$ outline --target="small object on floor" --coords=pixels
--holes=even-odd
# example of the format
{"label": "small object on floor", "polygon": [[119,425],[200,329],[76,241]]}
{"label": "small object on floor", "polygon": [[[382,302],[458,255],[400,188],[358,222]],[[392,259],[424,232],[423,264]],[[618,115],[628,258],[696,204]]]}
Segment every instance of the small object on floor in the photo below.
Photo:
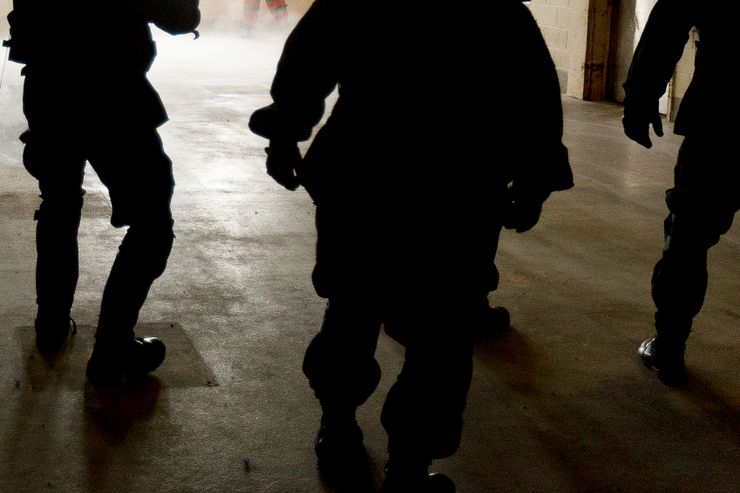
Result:
{"label": "small object on floor", "polygon": [[684,356],[685,344],[669,345],[664,345],[660,339],[656,336],[642,342],[638,349],[638,353],[642,361],[645,366],[654,370],[658,378],[667,386],[676,387],[688,384],[688,377],[685,365]]}
{"label": "small object on floor", "polygon": [[245,452],[242,459],[243,465],[246,467],[244,468],[249,468],[250,466],[250,458],[247,452]]}

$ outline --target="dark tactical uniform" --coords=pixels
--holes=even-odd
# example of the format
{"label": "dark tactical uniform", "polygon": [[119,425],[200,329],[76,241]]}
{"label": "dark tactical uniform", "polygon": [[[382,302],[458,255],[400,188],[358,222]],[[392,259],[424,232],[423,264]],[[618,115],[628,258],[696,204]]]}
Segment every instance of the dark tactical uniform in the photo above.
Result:
{"label": "dark tactical uniform", "polygon": [[156,54],[148,22],[153,22],[172,34],[192,32],[200,21],[197,0],[161,2],[134,0],[125,2],[16,0],[10,16],[10,59],[26,65],[23,104],[29,128],[20,138],[25,144],[24,165],[39,182],[42,203],[35,216],[37,223],[37,331],[67,325],[78,278],[78,252],[77,237],[84,192],[82,188],[85,162],[89,161],[110,193],[113,210],[111,222],[116,227],[129,226],[107,282],[100,312],[97,339],[124,340],[133,337],[133,328],[152,282],[164,271],[174,236],[170,204],[174,184],[171,163],[164,151],[156,128],[168,119],[158,95],[145,76]]}
{"label": "dark tactical uniform", "polygon": [[303,369],[324,410],[357,408],[376,389],[381,373],[374,356],[380,326],[407,348],[404,368],[386,400],[382,420],[389,436],[389,452],[408,450],[429,459],[449,456],[457,450],[472,367],[473,330],[481,311],[487,309],[486,294],[496,288],[498,275],[493,264],[499,234],[514,194],[537,209],[551,191],[572,187],[572,178],[562,137],[562,114],[557,77],[548,51],[530,12],[518,1],[483,2],[472,20],[469,11],[451,11],[440,2],[428,2],[423,10],[409,3],[395,4],[392,16],[371,1],[316,0],[287,40],[270,93],[275,103],[254,113],[249,128],[270,140],[272,149],[308,139],[323,115],[325,100],[336,87],[339,96],[329,118],[315,137],[302,162],[295,162],[296,174],[316,203],[318,241],[313,281],[318,294],[329,299],[323,326],[306,351]]}
{"label": "dark tactical uniform", "polygon": [[675,125],[675,133],[685,136],[677,158],[674,187],[667,191],[666,200],[670,213],[665,221],[665,244],[662,258],[655,267],[652,282],[652,295],[657,308],[655,320],[659,344],[682,356],[685,342],[689,335],[693,317],[699,313],[703,303],[707,286],[707,252],[731,226],[735,214],[740,207],[740,195],[737,191],[739,171],[734,144],[738,130],[737,121],[733,117],[740,108],[736,99],[727,95],[728,68],[736,59],[740,48],[734,23],[740,10],[733,2],[719,7],[714,3],[695,0],[659,0],[653,10],[636,50],[625,86],[625,131],[646,129],[657,113],[658,100],[664,92],[687,41],[692,27],[697,27],[698,37],[694,76],[680,106]]}

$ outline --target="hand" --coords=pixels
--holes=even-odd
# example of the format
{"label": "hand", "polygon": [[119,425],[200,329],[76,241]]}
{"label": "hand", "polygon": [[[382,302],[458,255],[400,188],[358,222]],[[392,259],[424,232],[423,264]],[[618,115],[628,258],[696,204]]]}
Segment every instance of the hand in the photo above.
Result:
{"label": "hand", "polygon": [[134,4],[142,14],[145,19],[154,23],[158,27],[168,33],[174,35],[193,33],[198,37],[196,29],[200,23],[201,17],[199,6],[199,0],[170,0],[166,1],[156,0],[137,0]]}
{"label": "hand", "polygon": [[511,188],[511,201],[505,214],[504,221],[504,227],[508,229],[513,229],[518,233],[522,233],[531,229],[538,223],[542,209],[542,205],[548,194],[536,193],[521,193],[514,187]]}
{"label": "hand", "polygon": [[664,135],[662,125],[662,119],[658,109],[658,105],[656,100],[653,110],[645,111],[642,109],[636,110],[632,109],[630,105],[625,105],[625,110],[622,122],[626,136],[636,142],[648,149],[652,147],[649,130],[651,123],[656,136],[661,137]]}
{"label": "hand", "polygon": [[266,166],[268,175],[272,177],[275,181],[287,189],[293,191],[297,189],[300,185],[300,181],[296,175],[296,169],[300,167],[302,159],[300,152],[296,143],[287,144],[283,143],[277,144],[271,141],[270,147],[265,148],[267,155]]}

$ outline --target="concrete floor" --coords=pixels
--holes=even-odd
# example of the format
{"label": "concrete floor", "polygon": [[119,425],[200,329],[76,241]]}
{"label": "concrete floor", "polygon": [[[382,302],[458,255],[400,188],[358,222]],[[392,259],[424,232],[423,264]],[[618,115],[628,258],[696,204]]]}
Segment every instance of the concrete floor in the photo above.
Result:
{"label": "concrete floor", "polygon": [[[173,356],[142,386],[117,393],[91,390],[80,375],[88,353],[104,281],[123,232],[108,225],[109,201],[94,175],[89,175],[81,235],[82,272],[74,311],[80,331],[67,359],[52,366],[34,356],[29,328],[34,319],[34,209],[38,201],[35,181],[18,165],[22,149],[15,139],[24,126],[19,106],[20,90],[17,66],[8,65],[0,95],[0,379],[0,492],[327,492],[316,474],[312,445],[320,413],[300,370],[303,350],[321,321],[323,305],[310,286],[314,238],[312,205],[305,192],[287,193],[264,174],[263,141],[249,133],[246,121],[253,110],[265,103],[282,36],[255,39],[204,32],[200,40],[162,38],[152,78],[172,116],[161,132],[175,165],[177,185],[174,206],[177,239],[167,271],[154,287],[140,318],[148,330],[168,338]],[[652,330],[649,278],[662,245],[663,191],[670,184],[679,138],[667,135],[649,152],[622,137],[619,106],[565,99],[566,142],[570,149],[577,187],[548,201],[541,224],[529,234],[504,233],[500,250],[501,289],[491,298],[510,309],[514,327],[508,334],[479,344],[462,448],[456,456],[436,465],[455,479],[461,492],[618,491],[740,492],[740,307],[740,278],[736,264],[740,251],[740,229],[736,225],[710,253],[710,288],[687,353],[691,382],[685,390],[669,390],[638,362],[634,349]],[[384,396],[401,365],[403,349],[383,335],[377,353],[385,372],[379,390],[358,413],[379,482],[382,478],[385,438],[378,417]]]}

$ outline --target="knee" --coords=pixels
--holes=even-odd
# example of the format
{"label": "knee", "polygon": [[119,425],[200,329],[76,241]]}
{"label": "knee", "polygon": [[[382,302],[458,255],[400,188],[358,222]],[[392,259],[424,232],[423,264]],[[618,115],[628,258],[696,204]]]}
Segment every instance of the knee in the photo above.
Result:
{"label": "knee", "polygon": [[340,378],[344,371],[355,375],[359,374],[366,375],[369,381],[379,380],[380,374],[380,368],[374,357],[376,341],[369,337],[353,337],[352,327],[348,327],[348,337],[334,337],[323,331],[316,335],[309,345],[306,351],[303,366],[303,371],[310,380],[312,376],[324,373],[336,373],[336,378]]}
{"label": "knee", "polygon": [[79,224],[83,202],[84,191],[78,188],[74,188],[67,190],[54,190],[42,185],[42,201],[38,209],[34,215],[34,220],[48,222],[60,227],[67,225],[74,225],[75,227]]}
{"label": "knee", "polygon": [[168,216],[158,219],[152,219],[131,224],[127,233],[120,247],[120,251],[128,253],[139,262],[142,268],[150,272],[153,277],[158,277],[164,272],[168,258],[170,254],[174,239],[173,224],[172,218]]}
{"label": "knee", "polygon": [[708,282],[708,274],[706,266],[706,251],[704,255],[692,256],[683,256],[667,254],[659,261],[655,268],[652,279],[652,297],[659,311],[668,311],[672,313],[680,313],[682,317],[693,317],[701,310]]}
{"label": "knee", "polygon": [[134,221],[129,228],[129,233],[137,239],[137,243],[145,245],[152,248],[160,250],[164,249],[169,251],[174,239],[174,221],[169,213],[160,215],[156,215],[141,221]]}
{"label": "knee", "polygon": [[332,338],[322,331],[311,342],[306,351],[302,369],[317,397],[321,400],[332,400],[341,396],[355,405],[360,405],[373,393],[379,383],[381,376],[381,369],[374,357],[374,342],[367,347],[361,347],[358,341],[340,340]]}

